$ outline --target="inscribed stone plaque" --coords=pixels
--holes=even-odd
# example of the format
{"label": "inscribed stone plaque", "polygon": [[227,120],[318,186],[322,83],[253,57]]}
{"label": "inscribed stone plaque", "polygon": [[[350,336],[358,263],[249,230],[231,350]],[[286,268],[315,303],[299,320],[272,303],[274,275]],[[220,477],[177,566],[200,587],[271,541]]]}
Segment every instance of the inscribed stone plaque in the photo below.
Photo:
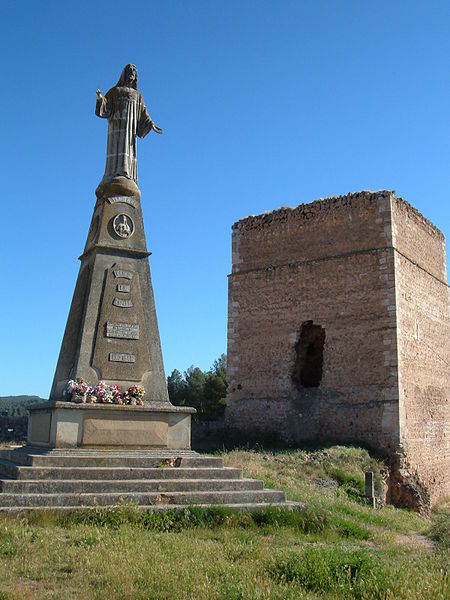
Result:
{"label": "inscribed stone plaque", "polygon": [[130,285],[126,284],[117,284],[116,289],[118,292],[129,293],[130,291]]}
{"label": "inscribed stone plaque", "polygon": [[124,308],[128,308],[133,306],[132,301],[128,299],[122,299],[115,297],[113,301],[113,305],[119,307]]}
{"label": "inscribed stone plaque", "polygon": [[109,353],[109,360],[113,362],[134,363],[136,362],[136,357],[134,354],[126,353]]}
{"label": "inscribed stone plaque", "polygon": [[133,207],[134,208],[136,208],[137,204],[137,200],[133,197],[127,196],[116,196],[108,198],[108,200],[110,204],[123,203],[127,204]]}
{"label": "inscribed stone plaque", "polygon": [[133,276],[133,272],[126,270],[120,269],[118,269],[113,271],[116,278],[125,278],[131,280]]}
{"label": "inscribed stone plaque", "polygon": [[106,322],[106,337],[118,338],[125,339],[139,339],[139,325],[135,323],[118,323]]}

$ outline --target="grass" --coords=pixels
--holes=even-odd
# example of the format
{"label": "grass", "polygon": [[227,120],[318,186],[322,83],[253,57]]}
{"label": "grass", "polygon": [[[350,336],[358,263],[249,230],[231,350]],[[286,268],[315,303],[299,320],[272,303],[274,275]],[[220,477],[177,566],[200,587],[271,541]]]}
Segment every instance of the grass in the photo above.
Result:
{"label": "grass", "polygon": [[0,600],[41,598],[210,600],[297,599],[420,599],[441,600],[449,598],[447,567],[450,561],[448,505],[442,504],[428,520],[408,511],[385,507],[374,511],[356,494],[346,489],[358,490],[363,472],[369,468],[381,478],[383,466],[360,448],[331,447],[325,450],[274,452],[236,450],[223,455],[227,465],[245,465],[245,475],[264,479],[267,485],[285,489],[289,497],[307,503],[307,509],[292,511],[271,508],[239,514],[220,506],[205,510],[194,507],[162,514],[142,513],[134,505],[124,504],[113,510],[100,508],[71,514],[31,514],[27,516],[0,518]]}

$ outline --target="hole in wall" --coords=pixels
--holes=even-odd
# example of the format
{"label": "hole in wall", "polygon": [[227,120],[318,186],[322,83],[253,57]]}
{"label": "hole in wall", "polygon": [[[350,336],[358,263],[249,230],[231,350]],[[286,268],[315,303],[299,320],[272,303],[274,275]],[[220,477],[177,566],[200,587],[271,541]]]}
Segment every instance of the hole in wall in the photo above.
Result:
{"label": "hole in wall", "polygon": [[315,325],[312,320],[302,323],[298,340],[295,345],[295,363],[292,378],[296,386],[299,390],[305,387],[319,387],[322,378],[323,366],[323,351],[325,339],[325,329],[319,325]]}

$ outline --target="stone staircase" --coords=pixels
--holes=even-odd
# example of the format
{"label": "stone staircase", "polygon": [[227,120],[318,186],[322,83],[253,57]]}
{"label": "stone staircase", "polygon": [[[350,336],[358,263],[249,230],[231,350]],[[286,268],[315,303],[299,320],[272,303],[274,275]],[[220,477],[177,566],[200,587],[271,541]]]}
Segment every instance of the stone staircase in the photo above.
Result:
{"label": "stone staircase", "polygon": [[103,506],[115,506],[124,501],[136,503],[144,510],[163,510],[191,505],[209,506],[222,505],[239,509],[261,508],[268,505],[290,507],[295,504],[286,501],[284,492],[264,488],[263,481],[243,478],[241,468],[224,467],[222,458],[203,456],[193,451],[139,450],[132,451],[75,449],[67,450],[45,450],[29,447],[0,450],[0,512],[20,512],[30,510],[73,510]]}

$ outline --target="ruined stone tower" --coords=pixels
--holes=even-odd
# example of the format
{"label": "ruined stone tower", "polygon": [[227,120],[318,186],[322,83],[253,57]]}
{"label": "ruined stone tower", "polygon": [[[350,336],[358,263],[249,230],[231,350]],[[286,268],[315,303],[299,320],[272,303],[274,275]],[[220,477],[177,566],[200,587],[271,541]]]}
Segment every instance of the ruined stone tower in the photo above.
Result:
{"label": "ruined stone tower", "polygon": [[392,460],[391,497],[396,503],[425,509],[443,493],[450,493],[449,423],[450,349],[449,290],[446,280],[445,241],[440,231],[409,204],[388,191],[354,193],[242,219],[233,225],[233,264],[229,282],[228,347],[228,391],[227,424],[235,429],[272,431],[293,442],[316,441],[357,441],[384,452]]}

